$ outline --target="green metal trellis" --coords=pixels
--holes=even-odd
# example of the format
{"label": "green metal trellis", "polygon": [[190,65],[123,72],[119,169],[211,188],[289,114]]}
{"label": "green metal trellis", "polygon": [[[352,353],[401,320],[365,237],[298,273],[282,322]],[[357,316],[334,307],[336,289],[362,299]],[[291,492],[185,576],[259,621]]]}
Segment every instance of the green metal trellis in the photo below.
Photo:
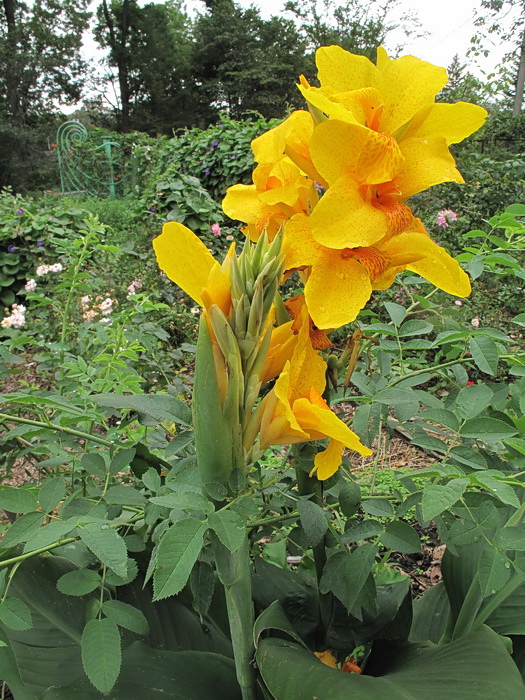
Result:
{"label": "green metal trellis", "polygon": [[101,137],[102,143],[94,147],[88,147],[88,131],[81,122],[73,120],[62,123],[57,132],[56,142],[62,194],[86,194],[91,196],[115,198],[117,194],[117,185],[121,182],[118,175],[119,163],[113,159],[112,148],[119,145],[106,136]]}

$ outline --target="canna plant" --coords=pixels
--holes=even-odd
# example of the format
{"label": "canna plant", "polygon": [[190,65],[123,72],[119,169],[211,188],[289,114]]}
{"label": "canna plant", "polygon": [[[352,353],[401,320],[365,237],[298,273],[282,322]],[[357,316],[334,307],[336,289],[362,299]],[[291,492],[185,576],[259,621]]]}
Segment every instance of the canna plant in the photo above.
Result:
{"label": "canna plant", "polygon": [[[429,480],[422,489],[408,476],[399,504],[371,492],[365,497],[346,467],[345,448],[366,457],[373,452],[367,423],[388,424],[390,406],[401,421],[412,417],[412,390],[425,368],[406,373],[401,345],[430,324],[405,319],[405,308],[386,302],[393,324],[371,323],[363,332],[393,335],[399,347],[399,373],[386,385],[392,342],[356,332],[341,361],[331,353],[330,334],[358,317],[374,290],[386,290],[405,269],[459,298],[470,294],[470,280],[457,261],[431,239],[408,205],[410,196],[438,183],[463,181],[448,147],[479,129],[487,113],[477,105],[434,103],[447,72],[411,56],[393,60],[379,48],[377,65],[332,46],[317,51],[320,88],[299,80],[308,109],[295,111],[280,125],[254,140],[254,184],[229,187],[222,205],[226,214],[243,222],[246,241],[239,253],[234,244],[220,263],[183,223],[168,222],[153,243],[160,268],[201,307],[191,420],[185,403],[170,394],[94,397],[96,405],[135,410],[172,435],[161,460],[139,443],[131,449],[92,434],[103,448],[82,458],[82,491],[67,498],[55,518],[57,501],[38,495],[45,513],[24,511],[0,567],[12,567],[1,583],[0,620],[16,631],[0,637],[0,667],[22,700],[108,697],[241,698],[247,700],[430,698],[523,698],[523,619],[513,626],[509,610],[520,601],[525,587],[520,542],[523,512],[520,474],[504,474],[497,454],[490,474],[473,472],[479,444],[467,449],[459,442],[476,435],[477,418],[468,396],[485,395],[487,408],[496,392],[482,386],[456,395],[465,419],[456,425],[439,403],[425,418],[455,428],[453,449],[443,448],[451,462],[427,470]],[[408,579],[386,563],[391,551],[418,552],[419,537],[405,517],[413,508],[424,525],[434,518],[452,544],[444,562],[444,583],[412,606]],[[49,622],[33,587],[40,575],[55,613],[52,640],[53,673],[41,684],[25,671],[34,648],[44,648]],[[342,398],[337,382],[340,374],[363,387],[364,399],[356,414],[355,433],[332,409]],[[488,421],[505,440],[523,429],[514,394],[507,405],[500,396]],[[447,335],[439,368],[476,361],[487,342],[473,338],[471,359]],[[369,378],[358,354],[362,338],[377,344],[379,369]],[[136,479],[133,487],[109,484],[128,463]],[[497,492],[501,500],[489,504],[469,487]],[[506,445],[523,455],[523,440],[516,438]],[[60,428],[89,442],[91,432]],[[288,552],[295,552],[299,563],[289,567]],[[45,422],[18,419],[43,430]],[[426,309],[433,292],[417,301]],[[62,655],[67,654],[67,672],[61,671]],[[498,527],[507,533],[491,543]],[[36,623],[30,631],[31,605]],[[517,637],[512,657],[510,637]]]}

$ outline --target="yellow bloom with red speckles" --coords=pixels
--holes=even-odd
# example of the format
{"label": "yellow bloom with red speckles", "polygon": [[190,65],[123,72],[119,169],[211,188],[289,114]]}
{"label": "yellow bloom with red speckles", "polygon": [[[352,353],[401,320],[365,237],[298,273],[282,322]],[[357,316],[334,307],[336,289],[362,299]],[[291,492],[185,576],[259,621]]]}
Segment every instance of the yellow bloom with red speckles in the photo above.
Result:
{"label": "yellow bloom with red speckles", "polygon": [[468,276],[451,256],[431,239],[418,219],[413,219],[408,230],[395,235],[386,235],[373,245],[339,248],[331,248],[322,245],[315,239],[310,217],[296,215],[288,222],[284,241],[285,265],[287,270],[302,268],[306,277],[305,298],[309,313],[315,325],[321,329],[336,328],[354,320],[369,298],[373,289],[386,289],[392,284],[397,273],[407,269],[420,275],[448,293],[464,297],[470,293],[470,284]]}
{"label": "yellow bloom with red speckles", "polygon": [[358,437],[331,411],[322,396],[326,381],[326,363],[313,348],[310,341],[309,326],[307,308],[303,307],[302,314],[302,323],[291,358],[285,365],[273,388],[264,398],[260,407],[260,435],[259,439],[261,450],[273,445],[298,443],[326,438],[330,438],[327,448],[315,456],[313,471],[321,481],[333,475],[341,463],[344,446],[354,450],[365,456],[371,454],[371,450],[362,444]]}

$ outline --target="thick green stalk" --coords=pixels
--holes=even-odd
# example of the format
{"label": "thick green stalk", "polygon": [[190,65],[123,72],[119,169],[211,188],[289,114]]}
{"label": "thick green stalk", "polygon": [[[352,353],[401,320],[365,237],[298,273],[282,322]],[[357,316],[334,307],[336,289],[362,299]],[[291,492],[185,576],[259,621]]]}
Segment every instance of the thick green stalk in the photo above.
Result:
{"label": "thick green stalk", "polygon": [[210,534],[219,579],[224,586],[237,679],[242,693],[243,700],[256,700],[256,680],[254,668],[252,664],[255,652],[253,639],[254,611],[252,599],[251,578],[251,568],[248,539],[246,535],[243,543],[236,551],[230,552],[220,541],[215,534]]}

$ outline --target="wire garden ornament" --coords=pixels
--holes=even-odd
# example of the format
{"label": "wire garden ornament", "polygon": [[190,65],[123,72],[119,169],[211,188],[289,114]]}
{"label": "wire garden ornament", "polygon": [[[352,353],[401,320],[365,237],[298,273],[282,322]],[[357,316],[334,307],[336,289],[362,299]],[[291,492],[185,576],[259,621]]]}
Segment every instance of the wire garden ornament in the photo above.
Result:
{"label": "wire garden ornament", "polygon": [[113,156],[115,147],[119,145],[107,136],[102,136],[100,145],[94,146],[90,144],[89,133],[81,122],[74,120],[70,120],[62,124],[57,131],[56,144],[62,194],[84,194],[90,196],[117,198],[121,181],[119,173],[120,166]]}

